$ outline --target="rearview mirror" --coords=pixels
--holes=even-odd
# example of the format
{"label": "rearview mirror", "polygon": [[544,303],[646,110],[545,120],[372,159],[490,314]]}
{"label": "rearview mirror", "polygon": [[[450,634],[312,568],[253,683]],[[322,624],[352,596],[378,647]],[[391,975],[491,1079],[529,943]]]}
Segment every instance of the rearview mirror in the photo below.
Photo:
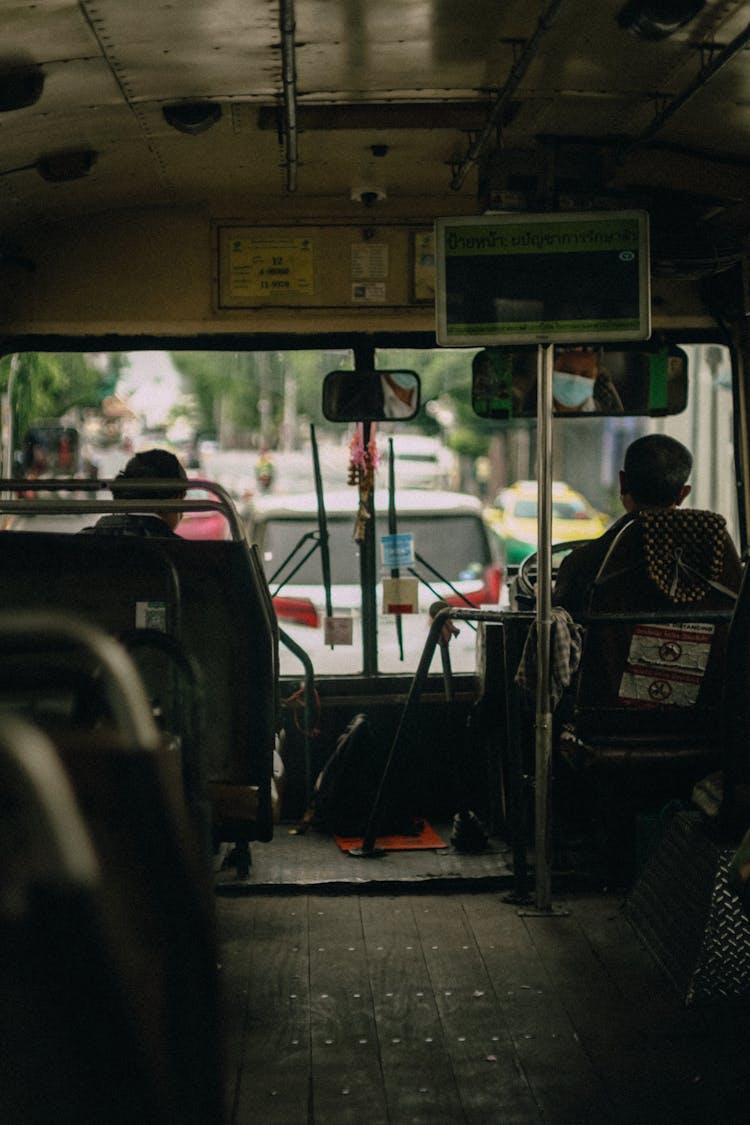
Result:
{"label": "rearview mirror", "polygon": [[408,420],[415,417],[420,408],[420,379],[416,373],[408,370],[366,371],[344,371],[338,370],[326,374],[323,384],[322,410],[326,419],[337,422],[401,420]]}
{"label": "rearview mirror", "polygon": [[[642,345],[612,349],[561,345],[555,348],[553,364],[553,414],[557,417],[580,416],[663,416],[681,413],[687,405],[688,360],[685,351],[675,346],[665,346],[646,351]],[[536,417],[538,351],[536,347],[487,348],[474,356],[472,367],[472,407],[479,417],[492,419]]]}

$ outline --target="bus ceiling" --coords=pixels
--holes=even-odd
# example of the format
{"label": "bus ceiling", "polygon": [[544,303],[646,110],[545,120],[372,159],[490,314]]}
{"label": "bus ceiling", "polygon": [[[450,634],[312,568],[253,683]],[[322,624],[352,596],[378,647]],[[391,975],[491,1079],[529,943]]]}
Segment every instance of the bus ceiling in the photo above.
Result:
{"label": "bus ceiling", "polygon": [[114,0],[41,0],[32,6],[6,5],[0,60],[0,210],[1,333],[6,334],[199,333],[203,332],[339,330],[342,323],[391,324],[403,332],[432,328],[434,278],[430,270],[432,224],[439,215],[643,208],[651,218],[651,273],[672,287],[662,296],[654,289],[654,318],[697,316],[705,327],[712,312],[688,290],[740,264],[749,218],[750,118],[746,111],[750,71],[746,5],[718,0],[610,1],[540,0],[535,4],[497,3],[452,4],[404,5],[331,4],[328,0],[215,0],[213,4],[125,5]]}

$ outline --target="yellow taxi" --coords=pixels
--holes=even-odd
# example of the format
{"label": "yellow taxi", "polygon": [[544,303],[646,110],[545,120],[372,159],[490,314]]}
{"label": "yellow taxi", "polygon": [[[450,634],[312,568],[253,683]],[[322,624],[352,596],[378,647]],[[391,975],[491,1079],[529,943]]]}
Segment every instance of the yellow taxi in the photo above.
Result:
{"label": "yellow taxi", "polygon": [[[504,544],[506,564],[517,565],[537,549],[537,481],[517,481],[499,493],[486,512],[487,521]],[[564,482],[554,482],[552,488],[552,543],[595,538],[602,534],[609,522],[608,517],[596,511],[586,499]]]}

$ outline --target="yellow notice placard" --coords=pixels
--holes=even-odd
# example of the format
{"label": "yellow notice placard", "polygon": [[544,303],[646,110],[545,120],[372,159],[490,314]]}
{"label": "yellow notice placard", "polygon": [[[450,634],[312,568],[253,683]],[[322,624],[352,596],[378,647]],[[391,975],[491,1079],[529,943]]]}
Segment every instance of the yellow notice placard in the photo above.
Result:
{"label": "yellow notice placard", "polygon": [[264,302],[277,300],[282,304],[291,296],[312,296],[314,289],[313,258],[313,246],[310,238],[287,236],[243,235],[231,238],[229,249],[229,292],[231,298],[244,298]]}
{"label": "yellow notice placard", "polygon": [[384,578],[382,583],[383,591],[383,614],[413,614],[418,612],[418,582],[417,578]]}

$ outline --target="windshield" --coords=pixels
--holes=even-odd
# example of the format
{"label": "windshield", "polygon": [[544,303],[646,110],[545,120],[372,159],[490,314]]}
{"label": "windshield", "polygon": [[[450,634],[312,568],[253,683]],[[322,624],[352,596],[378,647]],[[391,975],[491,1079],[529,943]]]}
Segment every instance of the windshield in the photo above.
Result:
{"label": "windshield", "polygon": [[[441,516],[410,514],[399,519],[398,533],[414,535],[415,550],[442,578],[452,582],[474,577],[491,562],[487,532],[479,515],[463,516],[452,514]],[[304,537],[317,540],[318,530],[317,521],[271,517],[256,529],[269,579]],[[360,579],[359,546],[352,540],[353,516],[332,516],[327,516],[332,582],[357,585]],[[295,584],[321,584],[321,555],[317,552],[303,563],[290,580]],[[386,517],[376,515],[377,536],[388,534]],[[293,560],[282,574],[287,575],[296,564]]]}
{"label": "windshield", "polygon": [[[13,434],[4,446],[5,474],[24,482],[59,475],[111,480],[137,451],[160,447],[176,452],[190,477],[218,482],[231,495],[249,541],[257,537],[268,575],[272,576],[303,535],[316,533],[315,500],[295,513],[294,501],[313,490],[315,449],[328,506],[332,614],[351,622],[351,643],[326,644],[322,554],[317,546],[296,574],[289,577],[276,602],[281,627],[310,655],[316,674],[353,675],[364,669],[410,675],[418,665],[434,601],[449,598],[457,604],[496,605],[505,599],[509,573],[536,545],[536,469],[536,421],[530,417],[503,421],[477,417],[472,408],[472,361],[479,348],[364,346],[355,339],[335,347],[217,351],[158,351],[19,353],[11,375],[11,356],[0,361],[0,393],[11,393]],[[688,404],[683,414],[666,417],[558,417],[553,420],[553,479],[566,487],[553,497],[553,519],[581,526],[579,536],[597,534],[622,513],[618,477],[629,442],[649,431],[672,434],[690,448],[695,459],[686,506],[720,511],[739,547],[735,486],[730,355],[722,345],[676,341],[688,358]],[[378,422],[367,437],[358,424],[329,422],[322,413],[322,385],[329,371],[410,370],[419,374],[422,404],[416,419]],[[400,566],[399,577],[420,576],[397,635],[397,615],[386,610],[382,581],[393,576],[382,542],[389,529],[387,500],[379,499],[370,540],[360,541],[363,483],[359,478],[367,439],[372,453],[372,483],[382,496],[388,488],[392,446],[398,533],[412,536],[413,559]],[[74,531],[92,522],[92,517],[4,514],[5,528]],[[476,658],[476,632],[464,624],[449,650],[454,671],[473,672]],[[313,609],[300,622],[298,608],[283,601],[302,586]],[[282,649],[282,674],[299,678],[299,658]],[[360,584],[362,551],[372,551],[364,573],[373,577],[363,599]],[[276,504],[274,518],[263,516],[263,504]],[[186,538],[197,520],[183,520]],[[214,536],[211,520],[200,537]],[[576,538],[575,526],[566,528],[566,538]],[[18,495],[37,495],[20,484]],[[441,671],[438,653],[431,670]],[[509,515],[525,522],[511,526]]]}

